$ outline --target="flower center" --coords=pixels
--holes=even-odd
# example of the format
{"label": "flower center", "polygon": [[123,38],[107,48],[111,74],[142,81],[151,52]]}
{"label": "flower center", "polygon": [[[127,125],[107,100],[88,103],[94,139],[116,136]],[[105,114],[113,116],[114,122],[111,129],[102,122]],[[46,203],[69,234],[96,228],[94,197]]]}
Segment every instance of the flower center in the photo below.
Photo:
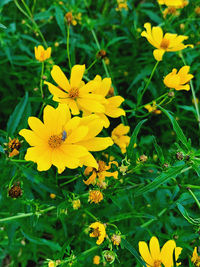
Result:
{"label": "flower center", "polygon": [[160,47],[165,50],[169,47],[170,41],[167,39],[163,38],[161,42]]}
{"label": "flower center", "polygon": [[99,237],[100,235],[99,227],[97,227],[97,228],[93,230],[93,233],[94,237]]}
{"label": "flower center", "polygon": [[79,89],[77,88],[71,88],[69,92],[69,97],[73,99],[77,98],[79,95]]}
{"label": "flower center", "polygon": [[50,137],[48,141],[49,146],[54,149],[60,147],[60,146],[62,143],[63,142],[62,135],[54,135],[50,136]]}
{"label": "flower center", "polygon": [[155,260],[154,263],[154,267],[161,267],[161,261],[159,260]]}

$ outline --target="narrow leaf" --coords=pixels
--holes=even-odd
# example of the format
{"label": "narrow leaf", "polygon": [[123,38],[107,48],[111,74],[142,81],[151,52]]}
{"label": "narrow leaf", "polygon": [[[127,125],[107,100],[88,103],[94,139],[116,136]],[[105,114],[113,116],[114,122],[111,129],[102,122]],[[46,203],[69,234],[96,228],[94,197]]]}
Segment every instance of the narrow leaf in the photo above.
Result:
{"label": "narrow leaf", "polygon": [[200,219],[194,219],[189,216],[185,208],[179,203],[177,203],[177,206],[179,210],[183,216],[189,223],[199,227],[200,225]]}
{"label": "narrow leaf", "polygon": [[136,197],[148,192],[149,191],[154,190],[158,187],[163,183],[166,183],[170,178],[174,178],[184,169],[185,165],[180,166],[174,167],[173,167],[169,170],[166,172],[161,173],[158,177],[157,177],[149,184],[140,189],[135,193],[135,197]]}
{"label": "narrow leaf", "polygon": [[164,164],[165,161],[161,147],[159,146],[157,142],[155,137],[153,135],[153,143],[157,154],[158,156],[159,161],[160,159],[161,164]]}
{"label": "narrow leaf", "polygon": [[121,241],[121,245],[125,247],[136,259],[142,266],[146,267],[146,264],[141,258],[137,252],[133,247],[127,240],[123,239]]}
{"label": "narrow leaf", "polygon": [[143,123],[147,121],[147,119],[143,119],[145,120],[140,121],[135,128],[132,134],[129,145],[127,149],[127,157],[130,159],[132,159],[133,155],[134,147],[135,142],[136,144],[137,136]]}
{"label": "narrow leaf", "polygon": [[9,136],[13,135],[19,124],[21,119],[24,114],[24,111],[26,107],[28,100],[28,93],[27,91],[25,95],[15,108],[14,112],[10,115],[7,125],[7,130]]}
{"label": "narrow leaf", "polygon": [[65,26],[64,15],[62,9],[60,7],[56,6],[55,9],[55,15],[57,23],[62,33],[66,40],[66,30]]}
{"label": "narrow leaf", "polygon": [[182,130],[177,122],[171,114],[166,110],[160,106],[159,107],[163,113],[165,113],[170,120],[172,124],[173,128],[173,129],[176,133],[178,138],[182,143],[188,150],[190,149],[189,144],[186,137],[185,136]]}

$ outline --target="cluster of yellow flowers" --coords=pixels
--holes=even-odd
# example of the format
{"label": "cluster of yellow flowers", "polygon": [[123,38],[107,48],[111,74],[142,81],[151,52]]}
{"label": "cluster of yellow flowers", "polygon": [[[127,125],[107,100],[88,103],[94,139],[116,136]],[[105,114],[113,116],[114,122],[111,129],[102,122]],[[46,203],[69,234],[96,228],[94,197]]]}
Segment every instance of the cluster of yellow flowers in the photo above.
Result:
{"label": "cluster of yellow flowers", "polygon": [[188,5],[189,2],[186,0],[158,0],[158,2],[161,6],[162,5],[168,6],[164,9],[163,14],[164,19],[168,14],[170,14],[178,16],[179,14],[178,10],[176,9],[181,9]]}
{"label": "cluster of yellow flowers", "polygon": [[[67,168],[73,169],[84,165],[88,167],[85,172],[89,174],[93,169],[92,178],[87,179],[89,180],[84,183],[88,184],[92,183],[97,175],[105,178],[105,176],[112,176],[116,177],[116,173],[106,173],[110,166],[102,167],[102,164],[96,161],[91,152],[96,151],[101,151],[114,144],[111,137],[96,137],[102,131],[103,127],[107,128],[110,124],[108,117],[115,118],[125,115],[125,111],[120,106],[124,99],[120,96],[114,96],[108,97],[109,91],[111,87],[111,78],[105,78],[103,79],[98,75],[92,80],[86,83],[82,80],[85,70],[85,65],[76,65],[72,67],[70,79],[69,81],[59,66],[54,65],[51,71],[52,78],[55,82],[55,84],[46,81],[44,82],[53,96],[53,100],[59,103],[57,108],[47,105],[43,111],[43,123],[39,118],[33,117],[29,117],[28,122],[31,130],[24,129],[19,132],[31,146],[26,152],[25,159],[37,163],[37,169],[40,171],[46,171],[53,165],[57,167],[58,173],[62,173]],[[50,47],[45,50],[41,45],[35,48],[35,56],[38,61],[43,62],[52,56]],[[72,117],[72,115],[80,115],[80,112],[82,116],[76,116]]]}

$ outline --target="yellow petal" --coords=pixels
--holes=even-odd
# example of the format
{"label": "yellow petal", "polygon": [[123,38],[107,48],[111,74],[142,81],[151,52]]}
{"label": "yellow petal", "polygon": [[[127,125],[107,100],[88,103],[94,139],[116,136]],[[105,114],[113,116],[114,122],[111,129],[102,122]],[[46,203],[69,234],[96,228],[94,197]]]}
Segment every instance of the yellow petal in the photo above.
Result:
{"label": "yellow petal", "polygon": [[153,266],[154,266],[154,262],[151,256],[147,245],[146,242],[140,241],[139,244],[139,251],[143,259],[148,265]]}
{"label": "yellow petal", "polygon": [[68,98],[68,94],[63,91],[56,86],[48,82],[44,81],[44,84],[48,85],[48,88],[50,92],[52,95],[57,97],[58,99],[54,98],[54,102],[56,100],[58,103],[59,101],[59,98],[64,98],[62,99]]}
{"label": "yellow petal", "polygon": [[150,241],[149,245],[151,257],[155,260],[159,260],[161,259],[160,256],[160,247],[158,239],[154,236],[153,236]]}
{"label": "yellow petal", "polygon": [[172,267],[173,265],[173,252],[176,246],[176,244],[174,240],[170,240],[166,242],[163,246],[161,250],[161,257],[162,263],[163,263],[165,267]]}
{"label": "yellow petal", "polygon": [[[98,169],[98,165],[95,159],[91,153],[88,153],[87,155],[80,159],[83,165],[90,167],[92,167]],[[96,179],[96,176],[95,177]]]}
{"label": "yellow petal", "polygon": [[28,143],[32,146],[43,145],[45,144],[45,141],[41,139],[37,134],[36,136],[36,133],[30,130],[24,129],[20,131],[19,134],[19,135],[23,136]]}
{"label": "yellow petal", "polygon": [[84,139],[85,135],[86,137],[88,132],[88,127],[84,126],[82,126],[78,127],[79,128],[73,130],[71,134],[67,137],[66,142],[67,143],[76,143]]}
{"label": "yellow petal", "polygon": [[55,65],[54,64],[52,71],[51,70],[51,75],[54,80],[59,86],[59,87],[68,92],[70,89],[71,88],[68,80],[63,72],[59,66]]}
{"label": "yellow petal", "polygon": [[27,149],[27,152],[25,156],[25,160],[30,161],[36,162],[37,164],[37,169],[40,171],[44,171],[48,170],[51,166],[52,165],[51,160],[51,151],[47,149],[44,148],[46,147],[32,147]]}
{"label": "yellow petal", "polygon": [[154,41],[157,45],[157,47],[159,47],[161,42],[163,38],[163,33],[162,28],[158,27],[153,27],[152,30],[152,36],[154,40]]}
{"label": "yellow petal", "polygon": [[84,109],[88,110],[92,112],[104,113],[105,111],[105,110],[104,106],[100,103],[94,100],[90,99],[80,98],[81,99],[77,99],[77,103]]}
{"label": "yellow petal", "polygon": [[71,99],[70,99],[68,103],[70,109],[72,114],[74,115],[78,115],[80,113],[79,108],[75,100]]}
{"label": "yellow petal", "polygon": [[34,117],[29,117],[28,119],[28,123],[31,129],[42,139],[46,140],[48,138],[49,134],[45,126],[44,125],[38,118]]}
{"label": "yellow petal", "polygon": [[79,88],[81,82],[85,69],[85,65],[76,65],[72,67],[70,80],[70,84],[72,88]]}
{"label": "yellow petal", "polygon": [[165,50],[157,49],[156,48],[153,52],[154,58],[158,61],[162,61],[163,56],[165,52]]}
{"label": "yellow petal", "polygon": [[111,138],[109,137],[97,137],[93,138],[89,140],[79,142],[78,144],[83,146],[87,148],[89,152],[90,151],[100,151],[106,149],[108,147],[113,145],[113,142]]}

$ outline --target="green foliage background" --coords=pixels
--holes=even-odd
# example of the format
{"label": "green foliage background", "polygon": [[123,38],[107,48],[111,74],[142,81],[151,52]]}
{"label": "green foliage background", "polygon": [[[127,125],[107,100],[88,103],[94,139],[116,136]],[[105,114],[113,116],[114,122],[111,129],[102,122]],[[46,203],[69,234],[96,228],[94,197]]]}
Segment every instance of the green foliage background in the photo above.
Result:
{"label": "green foliage background", "polygon": [[[0,195],[0,258],[1,266],[47,266],[48,259],[63,260],[61,266],[92,266],[93,255],[99,255],[108,247],[107,240],[100,246],[96,246],[95,240],[89,237],[88,226],[95,221],[93,215],[102,222],[116,225],[129,245],[124,240],[119,248],[113,248],[118,257],[111,266],[140,266],[138,254],[138,242],[142,240],[149,241],[153,235],[157,236],[162,244],[169,239],[175,239],[178,246],[184,248],[180,258],[183,266],[192,266],[190,259],[194,247],[199,245],[199,205],[200,191],[199,178],[200,174],[199,163],[199,130],[196,111],[192,101],[192,93],[184,91],[176,92],[171,102],[163,107],[161,115],[153,115],[145,110],[135,110],[138,98],[153,69],[155,61],[152,55],[153,48],[141,34],[145,22],[161,26],[165,32],[170,32],[189,36],[188,43],[194,44],[194,49],[189,48],[179,53],[166,53],[162,62],[160,62],[151,82],[142,100],[144,105],[168,91],[163,84],[163,77],[174,68],[180,69],[185,63],[191,67],[190,72],[195,76],[193,83],[197,97],[199,96],[200,74],[199,32],[200,18],[194,11],[200,1],[191,0],[188,6],[183,9],[178,17],[171,16],[164,20],[156,1],[128,1],[128,10],[116,11],[117,2],[113,0],[86,0],[54,1],[46,1],[36,0],[24,1],[33,14],[34,23],[17,8],[16,3],[24,9],[23,1],[1,0],[0,5],[0,69],[0,103],[1,109],[0,124],[1,180]],[[27,120],[29,116],[39,116],[42,103],[55,106],[46,87],[44,86],[45,99],[41,99],[39,90],[33,88],[39,88],[41,68],[41,64],[34,59],[34,47],[44,43],[38,31],[38,26],[48,45],[52,47],[52,57],[45,64],[45,75],[48,81],[52,80],[49,74],[53,64],[60,65],[69,78],[70,73],[66,51],[67,27],[64,15],[71,10],[73,14],[82,13],[81,23],[70,27],[70,55],[72,64],[84,64],[88,67],[95,59],[99,49],[92,33],[96,34],[101,49],[106,50],[110,63],[107,68],[117,92],[126,99],[123,108],[132,112],[128,112],[124,122],[131,127],[132,141],[127,154],[132,171],[116,180],[110,177],[108,189],[104,191],[104,200],[98,205],[88,203],[88,189],[83,182],[83,170],[66,170],[62,175],[58,175],[53,167],[49,171],[39,173],[36,169],[36,165],[8,158],[3,148],[9,137],[18,137],[19,130],[28,127]],[[103,61],[99,60],[86,74],[88,79],[93,79],[96,74],[106,77]],[[8,188],[18,180],[23,190],[23,196],[14,200],[8,196]],[[121,164],[124,157],[116,145],[106,151]],[[73,210],[71,199],[81,199],[81,206],[80,210]],[[24,142],[19,155],[16,159],[23,160],[28,145]],[[148,162],[137,164],[136,161],[142,153],[148,156]],[[122,121],[115,119],[108,130],[109,135],[114,127]],[[182,152],[185,157],[180,162],[176,157],[176,152]],[[115,233],[115,228],[108,224],[107,228],[109,234]],[[57,194],[55,199],[50,198],[50,193]],[[180,29],[180,24],[184,24],[184,29]],[[132,147],[136,141],[137,149]],[[57,41],[60,46],[54,46]],[[96,157],[102,157],[99,152]],[[141,123],[144,118],[148,120]]]}

